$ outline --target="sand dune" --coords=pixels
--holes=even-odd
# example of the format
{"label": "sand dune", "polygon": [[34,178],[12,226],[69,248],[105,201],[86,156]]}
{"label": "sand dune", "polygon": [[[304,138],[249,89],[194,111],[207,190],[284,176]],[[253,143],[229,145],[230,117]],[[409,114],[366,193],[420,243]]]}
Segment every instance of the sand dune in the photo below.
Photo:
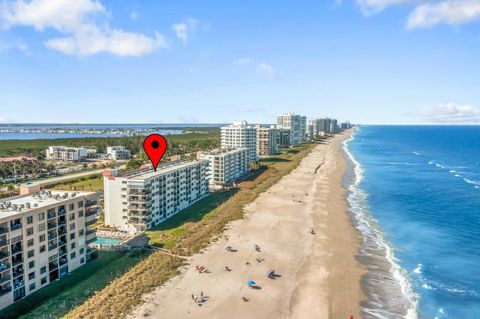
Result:
{"label": "sand dune", "polygon": [[[347,137],[348,133],[336,137],[327,144],[317,146],[300,164],[296,169],[246,207],[246,215],[244,219],[231,223],[221,239],[207,248],[203,253],[193,256],[191,264],[183,269],[181,274],[145,297],[145,303],[136,309],[132,318],[225,318],[229,319],[264,318],[347,318],[351,314],[360,319],[359,302],[365,298],[360,287],[360,278],[364,270],[354,258],[359,246],[359,237],[350,223],[345,198],[345,191],[341,185],[346,164],[340,149],[340,143]],[[203,291],[206,301],[199,305],[192,300],[191,294],[199,295]],[[281,276],[271,280],[265,275],[270,268]],[[203,265],[211,272],[198,274],[194,265]],[[259,289],[249,288],[246,283],[249,279],[255,281]],[[227,252],[225,246],[232,246],[238,252]],[[261,248],[260,253],[254,249],[255,243]],[[232,269],[229,273],[224,270],[225,265]],[[248,298],[248,302],[243,301],[242,297]],[[313,227],[315,234],[309,232]]]}

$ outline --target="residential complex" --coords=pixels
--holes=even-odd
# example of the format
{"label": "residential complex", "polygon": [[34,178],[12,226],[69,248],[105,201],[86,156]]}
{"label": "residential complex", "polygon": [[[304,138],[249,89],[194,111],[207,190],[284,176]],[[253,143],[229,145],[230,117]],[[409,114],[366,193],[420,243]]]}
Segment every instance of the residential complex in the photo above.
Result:
{"label": "residential complex", "polygon": [[306,116],[302,116],[294,113],[288,113],[277,116],[277,125],[279,128],[288,129],[290,132],[290,145],[297,145],[306,141]]}
{"label": "residential complex", "polygon": [[249,125],[245,120],[241,122],[235,122],[231,125],[221,127],[221,147],[229,149],[238,148],[247,148],[248,152],[248,159],[250,163],[258,161],[257,152],[257,131],[255,127]]}
{"label": "residential complex", "polygon": [[208,186],[207,173],[209,162],[205,160],[195,161],[175,161],[159,166],[156,171],[150,168],[131,172],[122,175],[116,170],[105,170],[104,175],[104,189],[105,225],[131,233],[136,233],[149,229],[177,213],[208,194]]}
{"label": "residential complex", "polygon": [[81,161],[86,159],[88,155],[88,149],[81,147],[77,148],[73,147],[59,146],[49,146],[46,151],[46,159],[51,159],[65,161]]}
{"label": "residential complex", "polygon": [[280,131],[274,126],[266,127],[262,127],[259,125],[256,126],[257,132],[257,155],[260,157],[269,156],[273,155],[278,154],[279,149],[279,145]]}
{"label": "residential complex", "polygon": [[219,186],[223,186],[237,180],[248,172],[248,149],[244,148],[239,149],[218,149],[207,152],[199,152],[197,155],[197,159],[208,160],[209,164],[207,174],[207,178],[211,187]]}
{"label": "residential complex", "polygon": [[108,157],[114,160],[125,160],[130,158],[130,151],[123,146],[108,146],[107,149],[107,153]]}
{"label": "residential complex", "polygon": [[71,271],[83,265],[97,254],[87,245],[95,240],[95,232],[86,228],[95,221],[96,209],[96,194],[87,192],[42,191],[0,200],[0,309],[36,291],[54,281],[65,276]]}
{"label": "residential complex", "polygon": [[278,128],[279,131],[278,136],[278,144],[279,148],[285,148],[290,146],[290,129],[288,129]]}

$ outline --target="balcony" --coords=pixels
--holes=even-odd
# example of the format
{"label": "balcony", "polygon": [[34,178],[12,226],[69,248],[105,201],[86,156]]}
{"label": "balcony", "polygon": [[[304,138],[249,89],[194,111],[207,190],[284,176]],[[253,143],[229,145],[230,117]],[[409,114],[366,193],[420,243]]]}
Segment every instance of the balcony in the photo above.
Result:
{"label": "balcony", "polygon": [[23,279],[18,279],[14,281],[14,289],[16,289],[20,288],[24,286],[24,282]]}
{"label": "balcony", "polygon": [[0,297],[6,294],[11,292],[12,290],[13,289],[9,286],[1,286],[0,289]]}
{"label": "balcony", "polygon": [[58,230],[58,234],[59,236],[64,235],[68,232],[67,231],[65,227],[60,227]]}
{"label": "balcony", "polygon": [[6,227],[0,227],[0,235],[4,234],[8,232],[8,228]]}
{"label": "balcony", "polygon": [[58,222],[58,226],[62,226],[66,224],[66,221],[64,220],[59,220]]}
{"label": "balcony", "polygon": [[66,247],[64,247],[60,249],[59,252],[59,256],[63,256],[67,254],[67,250]]}
{"label": "balcony", "polygon": [[0,285],[10,281],[11,279],[11,277],[8,274],[0,276]]}
{"label": "balcony", "polygon": [[57,227],[57,223],[53,222],[49,222],[47,226],[48,231],[49,230]]}
{"label": "balcony", "polygon": [[97,209],[95,208],[89,208],[91,209],[87,209],[86,212],[85,216],[87,217],[94,216],[97,214]]}
{"label": "balcony", "polygon": [[57,248],[58,247],[57,243],[50,243],[48,246],[48,250],[51,251]]}
{"label": "balcony", "polygon": [[96,224],[96,220],[94,219],[92,220],[90,220],[85,223],[85,226],[88,226],[86,227]]}
{"label": "balcony", "polygon": [[16,224],[11,224],[10,229],[11,227],[11,231],[17,230],[22,228],[22,224],[20,223],[14,223]]}
{"label": "balcony", "polygon": [[61,266],[65,265],[68,261],[66,257],[62,257],[64,258],[60,258],[59,261],[59,265]]}
{"label": "balcony", "polygon": [[51,271],[58,268],[58,264],[55,260],[54,262],[50,262],[49,265],[49,271]]}
{"label": "balcony", "polygon": [[13,278],[16,278],[24,274],[24,272],[23,268],[21,268],[15,271],[13,271]]}
{"label": "balcony", "polygon": [[57,217],[56,212],[54,211],[49,211],[47,214],[47,219],[49,219]]}
{"label": "balcony", "polygon": [[[96,237],[93,237],[88,239],[87,238],[86,243],[88,245],[94,243],[96,241]],[[88,250],[87,251],[88,253]]]}
{"label": "balcony", "polygon": [[5,262],[4,263],[0,263],[0,273],[6,270],[9,270],[10,268],[10,264]]}
{"label": "balcony", "polygon": [[58,216],[62,216],[66,214],[66,210],[64,209],[60,209],[58,212]]}

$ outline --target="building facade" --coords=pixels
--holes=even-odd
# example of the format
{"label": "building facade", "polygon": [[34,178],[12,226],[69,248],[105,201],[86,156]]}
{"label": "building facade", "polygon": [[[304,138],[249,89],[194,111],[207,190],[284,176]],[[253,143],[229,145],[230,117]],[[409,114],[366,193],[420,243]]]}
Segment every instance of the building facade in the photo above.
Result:
{"label": "building facade", "polygon": [[119,175],[117,170],[104,170],[104,191],[105,225],[132,233],[136,233],[149,229],[174,215],[204,197],[208,194],[208,181],[206,176],[209,162],[205,160],[198,161],[179,161],[166,163],[158,167],[156,171],[150,168]]}
{"label": "building facade", "polygon": [[285,129],[279,128],[278,131],[278,138],[277,143],[280,149],[281,148],[286,148],[290,146],[290,129]]}
{"label": "building facade", "polygon": [[290,130],[290,145],[297,145],[306,141],[306,118],[307,117],[292,113],[288,113],[277,116],[277,127]]}
{"label": "building facade", "polygon": [[262,157],[278,154],[279,150],[279,137],[280,131],[274,126],[266,127],[262,127],[259,125],[256,126],[257,132],[257,156]]}
{"label": "building facade", "polygon": [[56,280],[64,277],[73,270],[83,265],[88,261],[96,256],[96,251],[87,245],[95,241],[95,231],[87,229],[89,225],[94,224],[97,206],[96,193],[86,192],[41,191],[36,193],[8,198],[0,200],[0,310]]}
{"label": "building facade", "polygon": [[241,149],[218,149],[207,152],[199,152],[197,155],[197,159],[204,160],[208,160],[209,164],[207,174],[207,178],[211,187],[222,186],[236,181],[248,172],[248,151],[245,147]]}
{"label": "building facade", "polygon": [[88,155],[88,149],[81,147],[80,148],[61,146],[49,146],[46,151],[46,159],[51,159],[65,161],[81,161],[86,159]]}
{"label": "building facade", "polygon": [[130,158],[130,151],[123,146],[110,146],[108,147],[107,148],[107,153],[108,157],[114,160],[125,160]]}
{"label": "building facade", "polygon": [[245,120],[241,122],[235,122],[231,125],[221,127],[221,148],[231,149],[235,148],[239,149],[242,148],[246,148],[248,151],[249,164],[258,161],[257,152],[257,131],[255,127],[249,125]]}

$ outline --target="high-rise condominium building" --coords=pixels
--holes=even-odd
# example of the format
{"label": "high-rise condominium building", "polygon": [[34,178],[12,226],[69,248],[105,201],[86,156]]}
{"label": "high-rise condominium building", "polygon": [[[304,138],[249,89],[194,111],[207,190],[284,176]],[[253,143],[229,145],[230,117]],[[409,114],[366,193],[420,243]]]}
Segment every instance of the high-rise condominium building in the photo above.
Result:
{"label": "high-rise condominium building", "polygon": [[41,191],[35,193],[8,198],[0,200],[0,309],[1,309],[46,286],[50,283],[65,276],[71,271],[83,265],[97,254],[87,245],[95,240],[95,231],[86,228],[95,222],[97,203],[95,193],[84,192]]}
{"label": "high-rise condominium building", "polygon": [[277,143],[279,147],[280,148],[284,148],[289,147],[290,143],[290,129],[288,129],[278,128],[278,138]]}
{"label": "high-rise condominium building", "polygon": [[290,145],[296,145],[306,141],[306,117],[292,113],[287,113],[285,114],[277,116],[277,125],[279,128],[288,129],[290,130]]}
{"label": "high-rise condominium building", "polygon": [[199,152],[197,155],[197,159],[208,160],[209,164],[207,174],[207,176],[210,186],[222,186],[232,182],[236,181],[248,172],[248,151],[245,147],[240,149],[218,149],[207,152]]}
{"label": "high-rise condominium building", "polygon": [[209,163],[205,160],[198,161],[181,161],[169,162],[158,167],[156,171],[152,169],[139,170],[121,175],[115,170],[108,170],[104,171],[105,224],[132,233],[140,232],[148,229],[167,219],[204,197],[208,194],[208,182],[206,175]]}
{"label": "high-rise condominium building", "polygon": [[235,122],[231,125],[221,127],[221,147],[230,149],[233,148],[247,148],[248,152],[249,163],[258,161],[257,152],[257,131],[255,127],[249,125],[245,120],[241,122]]}
{"label": "high-rise condominium building", "polygon": [[274,155],[279,153],[279,146],[280,130],[273,125],[269,127],[261,127],[260,125],[256,125],[257,133],[257,155],[261,157]]}

